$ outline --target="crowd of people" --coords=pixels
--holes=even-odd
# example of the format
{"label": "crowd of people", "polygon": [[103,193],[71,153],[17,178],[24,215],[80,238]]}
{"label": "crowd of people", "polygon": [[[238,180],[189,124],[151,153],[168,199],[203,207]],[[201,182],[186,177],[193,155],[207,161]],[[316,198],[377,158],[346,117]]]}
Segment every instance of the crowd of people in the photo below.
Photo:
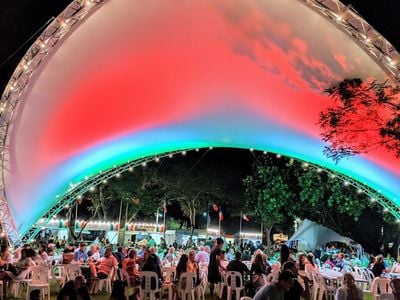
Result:
{"label": "crowd of people", "polygon": [[[354,275],[350,272],[352,265],[366,265],[376,277],[388,273],[392,268],[393,260],[385,259],[381,256],[373,257],[357,257],[351,252],[344,253],[332,248],[312,253],[298,253],[284,244],[280,244],[274,249],[268,249],[260,243],[226,243],[221,237],[196,244],[190,240],[184,247],[175,242],[167,247],[165,242],[157,245],[151,237],[148,242],[139,246],[116,246],[95,243],[88,245],[84,242],[74,245],[68,243],[64,244],[44,243],[37,245],[26,245],[11,254],[7,246],[1,247],[0,278],[3,282],[4,295],[6,295],[8,282],[24,277],[31,266],[43,264],[79,264],[86,267],[83,273],[65,284],[58,294],[58,299],[91,299],[97,279],[107,279],[114,270],[122,270],[129,276],[130,285],[134,287],[132,297],[137,297],[141,282],[141,272],[148,271],[155,272],[160,280],[151,284],[160,288],[164,281],[162,267],[175,267],[174,284],[179,283],[184,273],[196,273],[195,286],[199,285],[206,280],[211,296],[216,295],[216,290],[224,280],[224,274],[229,271],[240,272],[245,288],[245,293],[256,300],[267,299],[310,299],[312,285],[315,284],[315,274],[322,268],[334,269],[344,273],[342,286],[336,290],[336,299],[363,299],[362,291],[355,283]],[[117,271],[110,299],[125,299],[123,276]],[[400,299],[400,280],[394,279],[391,283],[395,299]],[[32,290],[30,299],[37,299],[38,290]],[[267,282],[267,276],[272,273],[277,274],[271,282]],[[178,300],[180,291],[176,291]]]}

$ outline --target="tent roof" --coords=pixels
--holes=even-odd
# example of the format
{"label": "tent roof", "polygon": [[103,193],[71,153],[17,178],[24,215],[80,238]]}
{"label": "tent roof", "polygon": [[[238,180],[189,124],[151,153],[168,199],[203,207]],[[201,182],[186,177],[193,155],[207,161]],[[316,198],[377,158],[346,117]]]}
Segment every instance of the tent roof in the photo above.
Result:
{"label": "tent roof", "polygon": [[329,242],[340,242],[348,244],[351,242],[351,238],[344,237],[332,230],[309,220],[306,218],[298,229],[288,241],[299,240],[305,240],[309,244],[312,249],[316,249],[319,246],[324,245]]}

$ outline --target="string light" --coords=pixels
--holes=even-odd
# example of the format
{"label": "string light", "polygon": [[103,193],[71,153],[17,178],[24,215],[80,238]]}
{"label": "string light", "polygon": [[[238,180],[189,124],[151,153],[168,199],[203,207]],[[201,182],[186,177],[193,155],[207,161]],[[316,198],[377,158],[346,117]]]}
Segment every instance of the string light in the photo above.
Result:
{"label": "string light", "polygon": [[142,162],[141,166],[142,165],[144,167],[146,167],[147,163],[146,162]]}
{"label": "string light", "polygon": [[159,162],[160,160],[159,156],[158,158],[157,156],[155,159],[156,162]]}
{"label": "string light", "polygon": [[252,148],[249,149],[251,153],[252,152],[255,150]]}
{"label": "string light", "polygon": [[267,151],[263,151],[263,154],[266,155],[267,153]]}
{"label": "string light", "polygon": [[195,151],[198,152],[199,152],[199,148],[196,148]]}
{"label": "string light", "polygon": [[344,186],[348,186],[350,183],[348,181],[344,181]]}
{"label": "string light", "polygon": [[96,191],[95,190],[95,187],[93,186],[92,186],[88,189],[92,192]]}
{"label": "string light", "polygon": [[173,156],[172,152],[171,154],[168,155],[169,158],[172,158]]}
{"label": "string light", "polygon": [[281,158],[281,155],[279,154],[276,155],[277,158]]}
{"label": "string light", "polygon": [[131,172],[133,172],[133,167],[131,165],[129,168],[130,173]]}
{"label": "string light", "polygon": [[185,156],[187,153],[186,151],[182,151],[181,154]]}
{"label": "string light", "polygon": [[121,173],[116,173],[116,177],[119,178],[121,177]]}

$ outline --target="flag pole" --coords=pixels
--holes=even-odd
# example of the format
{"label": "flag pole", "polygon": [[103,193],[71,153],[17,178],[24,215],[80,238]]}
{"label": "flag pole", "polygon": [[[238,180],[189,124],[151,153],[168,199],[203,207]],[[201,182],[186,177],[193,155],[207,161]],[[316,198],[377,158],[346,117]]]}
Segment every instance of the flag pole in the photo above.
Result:
{"label": "flag pole", "polygon": [[164,227],[163,234],[164,242],[165,242],[166,226],[166,200],[164,200],[164,206],[163,213],[164,211],[163,222]]}
{"label": "flag pole", "polygon": [[221,237],[221,210],[219,210],[218,218],[219,222],[219,237]]}
{"label": "flag pole", "polygon": [[242,240],[242,223],[243,215],[241,210],[240,217],[240,222],[239,237],[239,243],[241,246]]}
{"label": "flag pole", "polygon": [[206,241],[208,237],[209,222],[210,220],[209,211],[209,200],[207,203],[207,212],[206,219],[207,217],[206,224]]}

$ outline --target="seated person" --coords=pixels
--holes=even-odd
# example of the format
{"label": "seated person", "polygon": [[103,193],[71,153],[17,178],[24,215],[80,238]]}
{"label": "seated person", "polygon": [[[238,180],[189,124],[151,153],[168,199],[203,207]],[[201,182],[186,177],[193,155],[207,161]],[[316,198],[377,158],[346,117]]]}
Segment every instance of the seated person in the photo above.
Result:
{"label": "seated person", "polygon": [[302,298],[301,297],[305,299],[309,299],[310,295],[309,281],[306,275],[302,277],[298,274],[298,270],[295,263],[290,261],[286,261],[282,267],[283,272],[284,271],[289,271],[293,273],[297,280],[293,281],[293,286],[288,290],[284,292],[284,299],[287,300],[299,300]]}
{"label": "seated person", "polygon": [[83,263],[88,259],[88,255],[86,251],[87,244],[83,242],[81,242],[78,249],[74,251],[74,262],[79,263]]}
{"label": "seated person", "polygon": [[35,263],[29,255],[29,249],[23,248],[21,251],[21,257],[19,261],[14,264],[8,264],[7,266],[7,270],[3,272],[0,273],[0,280],[4,281],[3,288],[3,294],[6,295],[5,293],[6,291],[7,281],[18,279],[25,279],[29,271],[29,267],[31,266],[35,266],[36,264]]}
{"label": "seated person", "polygon": [[335,299],[338,300],[344,300],[351,299],[360,300],[364,299],[363,296],[363,291],[359,288],[356,286],[354,276],[350,273],[345,273],[343,279],[343,284],[336,292]]}
{"label": "seated person", "polygon": [[229,262],[228,266],[227,267],[227,271],[236,271],[242,274],[242,276],[249,273],[249,269],[247,267],[241,260],[241,254],[240,252],[236,252],[235,255],[235,259]]}
{"label": "seated person", "polygon": [[[195,273],[196,277],[195,282],[193,282],[194,286],[196,286],[200,284],[199,273],[199,269],[195,267],[195,263],[194,265],[190,260],[189,256],[186,253],[182,254],[176,268],[176,279],[175,277],[176,283],[177,291],[180,292],[179,288],[184,289],[185,289],[186,285],[186,280],[182,279],[182,274],[187,273]],[[177,295],[179,299],[181,295],[178,293]],[[192,256],[195,257],[195,255],[193,252]]]}
{"label": "seated person", "polygon": [[[153,254],[152,255],[148,249],[144,253],[144,264],[142,268],[142,271],[147,271],[154,272],[157,274],[158,278],[158,287],[160,287],[162,278],[161,270],[160,266],[157,261],[157,257]],[[151,282],[151,288],[155,288],[156,283],[155,282]],[[142,281],[142,287],[144,288],[145,283],[146,282]]]}
{"label": "seated person", "polygon": [[9,264],[13,262],[13,255],[12,257],[10,250],[9,252],[9,247],[7,245],[3,245],[1,246],[0,261],[0,265],[2,266],[6,264]]}
{"label": "seated person", "polygon": [[376,261],[372,268],[372,271],[375,277],[378,277],[382,275],[382,273],[387,273],[391,270],[385,268],[383,257],[382,255],[378,255],[376,258]]}
{"label": "seated person", "polygon": [[91,262],[89,264],[91,272],[91,273],[94,278],[105,279],[107,278],[111,271],[113,271],[113,268],[118,265],[118,263],[116,259],[112,254],[112,252],[111,248],[107,248],[105,252],[103,257],[97,263]]}
{"label": "seated person", "polygon": [[100,261],[100,250],[98,245],[91,245],[90,249],[87,254],[88,254],[88,260],[94,262]]}
{"label": "seated person", "polygon": [[168,264],[172,265],[171,264],[176,260],[175,249],[174,247],[170,247],[167,254],[165,256],[163,262],[164,265]]}
{"label": "seated person", "polygon": [[62,264],[69,264],[73,261],[74,255],[74,248],[71,244],[67,244],[63,252],[62,259]]}
{"label": "seated person", "polygon": [[131,282],[135,285],[139,284],[140,278],[140,273],[136,266],[136,256],[137,258],[136,252],[134,249],[130,249],[128,253],[128,255],[122,262],[122,268],[126,271],[130,278]]}

